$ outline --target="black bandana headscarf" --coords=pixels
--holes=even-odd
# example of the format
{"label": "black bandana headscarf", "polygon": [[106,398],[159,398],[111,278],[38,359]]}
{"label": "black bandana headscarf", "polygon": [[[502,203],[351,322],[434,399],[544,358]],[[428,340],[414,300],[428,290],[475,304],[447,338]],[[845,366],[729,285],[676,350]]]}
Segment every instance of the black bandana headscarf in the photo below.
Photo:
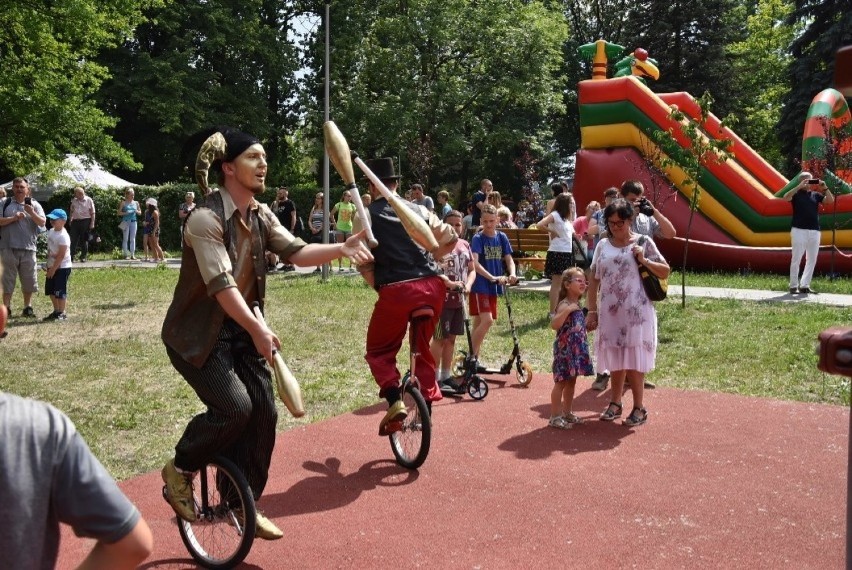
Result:
{"label": "black bandana headscarf", "polygon": [[211,192],[207,182],[208,172],[211,168],[215,171],[221,169],[221,161],[230,162],[234,160],[251,146],[260,142],[256,137],[230,127],[218,127],[195,134],[186,145],[194,146],[201,142],[195,165],[195,178],[204,196]]}
{"label": "black bandana headscarf", "polygon": [[253,136],[238,130],[226,127],[221,130],[227,144],[226,151],[223,161],[230,162],[234,160],[249,147],[260,142],[257,138]]}

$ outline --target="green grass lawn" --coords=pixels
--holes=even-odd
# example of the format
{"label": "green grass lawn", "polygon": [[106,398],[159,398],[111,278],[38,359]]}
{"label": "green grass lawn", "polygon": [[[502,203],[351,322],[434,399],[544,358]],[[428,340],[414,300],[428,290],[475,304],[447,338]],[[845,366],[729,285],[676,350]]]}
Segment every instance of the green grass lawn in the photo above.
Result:
{"label": "green grass lawn", "polygon": [[[113,475],[121,479],[159,467],[167,460],[188,419],[203,408],[193,392],[171,367],[159,337],[161,324],[177,279],[177,271],[163,267],[146,270],[123,268],[74,270],[69,286],[68,321],[49,323],[19,317],[20,292],[13,297],[14,315],[9,324],[9,336],[2,341],[4,365],[0,374],[0,389],[50,402],[66,412]],[[660,344],[656,369],[649,377],[660,386],[736,393],[745,395],[841,405],[849,405],[849,380],[817,371],[815,349],[818,332],[832,325],[851,325],[850,310],[807,303],[764,303],[690,298],[684,310],[676,298],[658,304]],[[377,402],[377,389],[363,359],[365,330],[376,295],[359,278],[334,276],[325,284],[315,276],[288,274],[270,276],[268,284],[267,320],[282,340],[284,358],[302,384],[308,417],[295,421],[280,403],[279,430],[331,417]],[[548,328],[546,294],[520,291],[511,298],[524,359],[540,374],[549,374],[554,333]],[[511,353],[512,341],[503,303],[500,317],[484,343],[481,360],[491,366],[503,363]],[[690,275],[687,284],[786,289],[784,277],[735,277]],[[852,283],[848,279],[831,282],[818,279],[813,284],[818,291],[852,293]],[[39,294],[33,305],[40,318],[50,312],[49,298]]]}

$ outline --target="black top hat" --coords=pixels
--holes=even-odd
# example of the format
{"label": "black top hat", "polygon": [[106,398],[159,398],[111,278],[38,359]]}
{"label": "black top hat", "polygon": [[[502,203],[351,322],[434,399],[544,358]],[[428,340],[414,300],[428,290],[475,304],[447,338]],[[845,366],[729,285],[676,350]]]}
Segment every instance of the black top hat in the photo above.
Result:
{"label": "black top hat", "polygon": [[395,174],[394,163],[392,158],[379,158],[365,161],[366,164],[371,171],[381,180],[397,180],[401,177]]}

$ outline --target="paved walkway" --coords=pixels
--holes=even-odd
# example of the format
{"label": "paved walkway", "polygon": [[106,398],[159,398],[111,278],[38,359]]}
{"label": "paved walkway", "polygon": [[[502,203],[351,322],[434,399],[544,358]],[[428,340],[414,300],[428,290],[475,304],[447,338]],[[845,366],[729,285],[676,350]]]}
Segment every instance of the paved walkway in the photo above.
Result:
{"label": "paved walkway", "polygon": [[[852,307],[852,295],[833,294],[792,295],[786,292],[763,290],[724,288],[700,287],[686,286],[685,291],[686,297],[704,297],[724,299],[733,299],[759,301],[786,302],[795,303],[804,302],[846,307]],[[518,286],[524,290],[549,291],[550,281],[543,279],[523,282]],[[670,297],[680,297],[685,290],[679,285],[669,282],[668,293]]]}

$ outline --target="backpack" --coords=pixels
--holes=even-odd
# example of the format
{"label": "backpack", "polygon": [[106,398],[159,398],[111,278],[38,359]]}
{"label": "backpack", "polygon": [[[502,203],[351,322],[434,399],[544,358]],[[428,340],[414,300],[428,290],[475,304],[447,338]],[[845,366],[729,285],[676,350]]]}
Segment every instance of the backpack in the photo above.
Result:
{"label": "backpack", "polygon": [[[2,210],[2,217],[6,217],[6,210],[8,206],[11,202],[12,198],[11,196],[7,197],[6,197],[3,203]],[[0,236],[0,239],[2,239],[2,236]]]}

